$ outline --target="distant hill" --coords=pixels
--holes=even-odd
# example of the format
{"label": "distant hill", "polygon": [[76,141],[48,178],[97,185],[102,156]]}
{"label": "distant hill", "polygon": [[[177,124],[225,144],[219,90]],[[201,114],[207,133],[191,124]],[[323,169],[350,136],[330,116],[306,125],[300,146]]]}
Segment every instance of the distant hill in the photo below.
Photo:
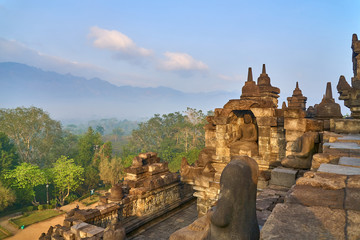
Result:
{"label": "distant hill", "polygon": [[239,98],[240,89],[235,92],[229,92],[221,91],[205,93],[186,93],[165,87],[149,88],[144,88],[128,86],[116,86],[99,78],[87,79],[69,74],[62,74],[46,71],[20,63],[5,62],[0,64],[0,108],[11,108],[19,106],[32,106],[40,107],[49,112],[53,118],[60,120],[67,120],[71,119],[78,120],[94,119],[114,117],[121,119],[138,119],[146,117],[150,117],[157,113],[167,113],[186,110],[186,106],[207,111],[218,107],[222,107],[229,99]]}

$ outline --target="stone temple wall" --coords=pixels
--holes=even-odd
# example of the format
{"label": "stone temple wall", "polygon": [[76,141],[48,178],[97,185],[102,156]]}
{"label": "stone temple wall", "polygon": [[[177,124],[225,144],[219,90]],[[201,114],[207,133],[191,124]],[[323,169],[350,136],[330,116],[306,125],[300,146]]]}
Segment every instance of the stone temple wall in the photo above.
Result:
{"label": "stone temple wall", "polygon": [[[181,170],[181,181],[192,185],[195,191],[194,195],[197,199],[198,212],[200,216],[205,214],[218,200],[220,176],[223,170],[233,157],[244,155],[251,157],[256,161],[259,167],[259,173],[258,188],[265,188],[269,183],[272,169],[282,165],[282,160],[288,157],[304,151],[302,141],[306,132],[314,132],[318,133],[331,130],[335,125],[339,130],[342,117],[339,106],[332,97],[331,83],[327,83],[325,95],[320,103],[309,107],[306,111],[306,97],[302,93],[297,82],[292,96],[287,98],[288,108],[284,102],[281,109],[276,105],[280,90],[272,86],[264,64],[263,69],[256,83],[253,79],[251,67],[249,68],[248,79],[242,89],[242,93],[239,99],[231,99],[221,108],[215,109],[213,117],[207,117],[208,123],[205,127],[205,148],[201,153],[196,163],[191,166],[183,159]],[[321,134],[317,134],[316,142],[315,153],[321,150]]]}
{"label": "stone temple wall", "polygon": [[[94,237],[94,239],[103,239],[104,234],[117,234],[124,235],[134,230],[152,220],[163,215],[172,210],[193,199],[193,191],[192,187],[180,181],[180,177],[178,173],[171,173],[168,168],[167,162],[161,162],[156,153],[151,152],[138,155],[134,158],[132,166],[124,170],[127,174],[123,182],[112,187],[111,192],[101,197],[99,205],[92,209],[82,210],[77,208],[70,211],[65,218],[63,226],[55,226],[55,231],[50,230],[48,235],[43,234],[41,239],[47,239],[56,235],[60,235],[64,239],[74,240],[89,237]],[[114,237],[114,239],[123,239]]]}

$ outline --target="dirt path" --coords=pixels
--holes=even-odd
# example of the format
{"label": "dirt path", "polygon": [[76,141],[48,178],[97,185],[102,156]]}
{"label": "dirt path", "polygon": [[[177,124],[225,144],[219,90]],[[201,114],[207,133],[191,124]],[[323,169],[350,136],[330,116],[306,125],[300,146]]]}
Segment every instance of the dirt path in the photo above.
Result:
{"label": "dirt path", "polygon": [[[65,215],[63,214],[53,218],[37,223],[31,225],[22,230],[20,230],[16,229],[14,236],[5,239],[8,240],[34,240],[38,239],[43,232],[47,232],[50,226],[55,226],[53,225],[61,224],[62,225]],[[86,207],[86,206],[81,203],[77,202],[73,202],[73,203],[61,207],[61,210],[67,212],[72,209],[79,205],[80,209],[84,209],[91,208],[97,205],[97,203],[94,204]],[[1,222],[0,223],[2,226]],[[6,227],[9,230],[8,228]]]}

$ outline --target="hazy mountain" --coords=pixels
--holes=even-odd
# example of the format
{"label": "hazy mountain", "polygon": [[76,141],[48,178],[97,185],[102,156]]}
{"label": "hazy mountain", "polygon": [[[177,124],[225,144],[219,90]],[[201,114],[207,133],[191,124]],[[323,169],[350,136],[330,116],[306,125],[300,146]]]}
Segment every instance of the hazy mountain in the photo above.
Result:
{"label": "hazy mountain", "polygon": [[166,113],[186,110],[186,106],[207,111],[222,106],[230,99],[239,97],[240,89],[235,92],[227,92],[221,91],[205,93],[186,93],[169,88],[164,87],[150,88],[143,88],[127,86],[116,86],[106,81],[97,78],[87,79],[69,74],[64,75],[53,72],[44,71],[40,69],[19,63],[4,62],[0,64],[0,108],[11,108],[19,106],[32,106],[40,107],[49,112],[53,118],[62,120],[69,119],[89,119],[111,117],[134,119],[149,117],[156,113]]}

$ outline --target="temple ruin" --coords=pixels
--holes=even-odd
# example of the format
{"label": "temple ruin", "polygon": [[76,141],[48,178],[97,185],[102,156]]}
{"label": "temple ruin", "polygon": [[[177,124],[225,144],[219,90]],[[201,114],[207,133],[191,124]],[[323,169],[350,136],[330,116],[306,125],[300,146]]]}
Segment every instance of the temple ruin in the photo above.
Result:
{"label": "temple ruin", "polygon": [[47,233],[42,235],[41,239],[60,236],[64,239],[78,239],[89,237],[96,239],[119,239],[140,226],[195,198],[199,218],[188,226],[174,233],[169,239],[258,239],[261,225],[260,239],[360,239],[360,209],[360,42],[354,33],[352,40],[354,78],[349,86],[344,76],[340,76],[337,88],[340,98],[351,111],[351,118],[344,118],[341,113],[340,105],[334,99],[330,81],[324,87],[324,94],[317,105],[306,107],[307,98],[300,89],[301,83],[296,82],[294,92],[279,109],[278,104],[280,89],[272,85],[264,63],[261,73],[255,83],[251,67],[248,71],[248,77],[238,99],[229,100],[222,108],[216,108],[213,116],[208,116],[205,128],[205,147],[201,152],[197,161],[191,165],[183,157],[180,174],[170,173],[165,162],[161,162],[156,153],[144,153],[134,158],[132,166],[126,169],[126,178],[120,185],[115,185],[108,194],[102,197],[99,206],[95,209],[85,210],[75,209],[66,216],[63,226],[56,226]]}

